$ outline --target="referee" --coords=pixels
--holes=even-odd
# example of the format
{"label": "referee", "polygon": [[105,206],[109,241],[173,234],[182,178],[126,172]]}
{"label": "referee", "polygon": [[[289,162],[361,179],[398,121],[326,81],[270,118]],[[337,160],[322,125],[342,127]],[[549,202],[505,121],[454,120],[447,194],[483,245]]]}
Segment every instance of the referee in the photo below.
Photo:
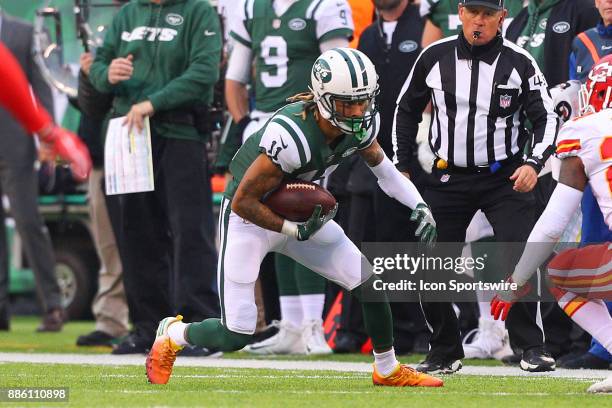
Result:
{"label": "referee", "polygon": [[[421,53],[403,87],[397,102],[392,138],[395,156],[394,161],[402,172],[408,173],[419,122],[427,103],[433,103],[429,139],[430,146],[436,157],[432,173],[435,179],[425,195],[427,203],[431,206],[438,228],[438,240],[444,242],[464,242],[467,225],[479,208],[484,212],[493,227],[498,242],[525,242],[534,221],[534,199],[531,192],[537,181],[537,175],[546,160],[553,151],[558,125],[545,79],[533,58],[525,50],[503,39],[500,32],[506,13],[502,0],[463,0],[458,9],[462,30],[458,35],[446,38],[432,44]],[[457,318],[450,303],[423,303],[425,316],[432,329],[429,354],[417,370],[433,373],[451,373],[460,368],[463,355]],[[554,370],[554,360],[543,350],[543,336],[538,327],[525,321],[524,312],[509,317],[508,327],[512,338],[523,346],[522,368],[532,371]],[[531,137],[533,141],[529,154],[523,157],[524,146]],[[532,123],[533,135],[527,132],[524,125],[527,119]]]}

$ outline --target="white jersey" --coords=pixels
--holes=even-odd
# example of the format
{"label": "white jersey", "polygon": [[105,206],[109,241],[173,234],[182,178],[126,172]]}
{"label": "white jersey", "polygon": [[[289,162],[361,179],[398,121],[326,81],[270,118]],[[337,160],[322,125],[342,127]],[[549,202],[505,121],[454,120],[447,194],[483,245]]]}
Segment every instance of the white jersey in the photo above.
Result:
{"label": "white jersey", "polygon": [[596,113],[587,115],[577,118],[565,123],[558,136],[557,155],[561,159],[574,156],[579,157],[584,165],[586,175],[603,215],[605,221],[609,228],[612,228],[612,109],[606,109]]}

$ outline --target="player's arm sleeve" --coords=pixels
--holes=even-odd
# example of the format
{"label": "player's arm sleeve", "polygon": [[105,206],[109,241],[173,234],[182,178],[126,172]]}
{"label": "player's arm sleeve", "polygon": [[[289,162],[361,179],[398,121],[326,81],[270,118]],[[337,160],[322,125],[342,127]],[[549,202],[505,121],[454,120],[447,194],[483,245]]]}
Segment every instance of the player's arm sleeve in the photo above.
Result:
{"label": "player's arm sleeve", "polygon": [[528,59],[528,63],[522,85],[522,92],[524,96],[523,106],[526,114],[533,125],[533,147],[525,163],[531,165],[538,174],[547,160],[555,149],[555,144],[559,123],[558,115],[555,113],[553,103],[547,85],[545,78],[534,59],[529,55],[525,55]]}
{"label": "player's arm sleeve", "polygon": [[290,173],[306,165],[311,160],[311,153],[305,136],[295,123],[289,119],[282,116],[277,116],[267,124],[259,144],[259,148],[261,152],[269,156],[272,161],[286,173]]}
{"label": "player's arm sleeve", "polygon": [[526,283],[539,266],[543,264],[552,252],[556,242],[561,236],[565,228],[578,208],[583,195],[583,192],[559,182],[551,196],[547,206],[536,224],[529,237],[523,253],[512,275],[512,280],[520,286]]}
{"label": "player's arm sleeve", "polygon": [[351,9],[346,0],[320,0],[318,1],[313,1],[311,5],[306,12],[306,17],[316,21],[316,36],[320,43],[332,38],[340,37],[348,39],[353,35],[354,28]]}
{"label": "player's arm sleeve", "polygon": [[35,97],[33,97],[30,86],[20,64],[8,48],[0,41],[0,74],[0,105],[9,111],[29,133],[34,133],[41,130],[52,122],[52,119],[47,111],[40,105]]}
{"label": "player's arm sleeve", "polygon": [[237,42],[249,48],[252,48],[251,39],[248,26],[249,27],[251,23],[253,15],[253,1],[243,0],[236,5],[236,9],[230,22],[230,37]]}
{"label": "player's arm sleeve", "polygon": [[[194,24],[189,35],[191,47],[188,54],[189,66],[181,75],[171,80],[160,90],[147,96],[156,111],[168,110],[200,101],[203,92],[216,83],[219,77],[219,65],[221,57],[222,41],[222,34],[218,17],[212,6],[205,2],[200,2],[194,12],[193,20],[200,23]],[[206,35],[211,32],[215,33],[212,35]]]}
{"label": "player's arm sleeve", "polygon": [[416,138],[418,131],[418,126],[422,119],[422,113],[430,99],[430,91],[426,82],[428,71],[425,61],[427,58],[425,50],[417,59],[398,96],[392,129],[392,144],[394,153],[393,162],[397,166],[400,171],[407,172],[410,167],[410,163],[414,160],[417,149]]}
{"label": "player's arm sleeve", "polygon": [[239,82],[243,84],[247,84],[250,78],[252,55],[252,50],[240,42],[235,42],[231,52],[226,73],[225,78]]}
{"label": "player's arm sleeve", "polygon": [[377,165],[370,168],[373,173],[377,177],[379,186],[389,197],[394,198],[411,209],[417,208],[415,207],[424,201],[418,190],[410,180],[399,172],[386,155],[384,155],[383,160]]}

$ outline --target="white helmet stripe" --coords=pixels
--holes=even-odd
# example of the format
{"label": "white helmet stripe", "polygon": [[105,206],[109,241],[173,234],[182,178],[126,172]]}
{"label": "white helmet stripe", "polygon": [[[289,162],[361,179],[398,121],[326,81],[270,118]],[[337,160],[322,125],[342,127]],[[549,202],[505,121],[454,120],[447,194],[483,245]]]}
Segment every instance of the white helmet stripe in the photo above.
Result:
{"label": "white helmet stripe", "polygon": [[368,86],[368,78],[367,73],[364,62],[363,61],[361,57],[358,53],[351,49],[351,53],[355,56],[358,62],[360,71],[361,71],[362,75],[363,85],[361,85],[365,87]]}
{"label": "white helmet stripe", "polygon": [[351,84],[353,88],[357,88],[358,84],[355,66],[350,57],[343,49],[339,48],[334,48],[333,50],[340,54],[345,61],[348,67],[350,74],[351,80]]}

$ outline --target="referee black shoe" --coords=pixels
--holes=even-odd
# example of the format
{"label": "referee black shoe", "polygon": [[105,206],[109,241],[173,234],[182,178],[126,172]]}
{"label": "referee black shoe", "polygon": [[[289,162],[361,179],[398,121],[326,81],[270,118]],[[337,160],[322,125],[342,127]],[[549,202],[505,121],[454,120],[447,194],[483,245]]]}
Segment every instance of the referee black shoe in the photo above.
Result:
{"label": "referee black shoe", "polygon": [[438,357],[434,356],[428,356],[427,359],[420,363],[417,367],[417,371],[433,375],[440,374],[452,374],[462,368],[462,364],[460,360],[452,360],[448,361]]}
{"label": "referee black shoe", "polygon": [[103,346],[112,347],[113,343],[116,339],[111,335],[103,331],[99,330],[95,330],[87,334],[77,337],[76,346]]}
{"label": "referee black shoe", "polygon": [[553,357],[541,348],[535,347],[523,352],[522,358],[520,362],[520,368],[525,371],[532,372],[541,372],[554,371],[556,367],[556,363]]}
{"label": "referee black shoe", "polygon": [[206,357],[217,358],[222,356],[223,352],[219,350],[209,349],[202,346],[198,346],[188,345],[183,348],[178,354],[179,356],[184,357]]}

